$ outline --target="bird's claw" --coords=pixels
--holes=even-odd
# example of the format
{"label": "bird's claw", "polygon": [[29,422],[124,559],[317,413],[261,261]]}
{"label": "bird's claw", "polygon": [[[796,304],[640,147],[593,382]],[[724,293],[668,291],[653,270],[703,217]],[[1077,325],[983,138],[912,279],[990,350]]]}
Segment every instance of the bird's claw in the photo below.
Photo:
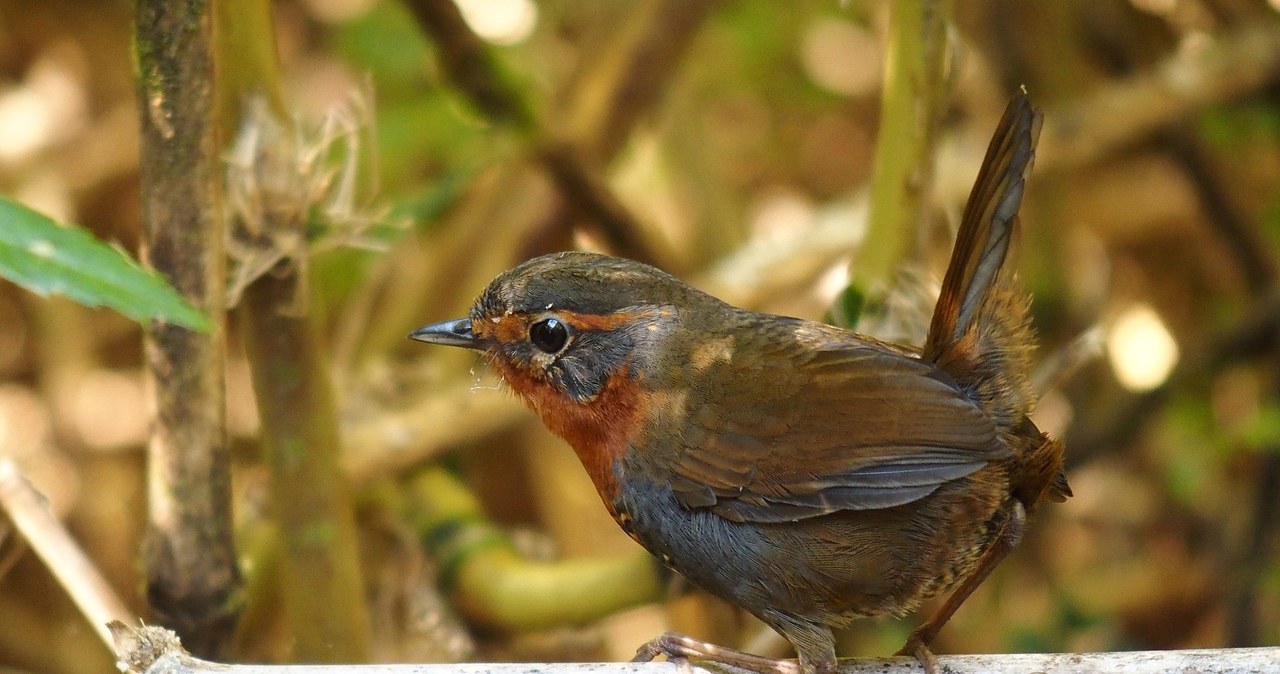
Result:
{"label": "bird's claw", "polygon": [[692,660],[728,674],[801,674],[801,669],[794,660],[780,660],[758,656],[700,641],[676,632],[665,632],[645,643],[638,648],[631,662],[649,662],[662,655],[677,666],[683,674],[693,674]]}
{"label": "bird's claw", "polygon": [[925,641],[913,634],[895,655],[914,657],[920,664],[926,674],[943,674],[943,668]]}

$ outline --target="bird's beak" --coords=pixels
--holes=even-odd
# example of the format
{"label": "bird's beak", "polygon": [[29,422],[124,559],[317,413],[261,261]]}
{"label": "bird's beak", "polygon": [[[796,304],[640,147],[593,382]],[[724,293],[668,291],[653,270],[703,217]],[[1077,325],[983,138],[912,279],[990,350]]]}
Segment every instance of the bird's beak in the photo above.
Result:
{"label": "bird's beak", "polygon": [[463,318],[444,321],[424,326],[414,331],[407,336],[411,339],[429,343],[475,349],[484,349],[485,343],[475,336],[472,330],[472,322],[470,318]]}

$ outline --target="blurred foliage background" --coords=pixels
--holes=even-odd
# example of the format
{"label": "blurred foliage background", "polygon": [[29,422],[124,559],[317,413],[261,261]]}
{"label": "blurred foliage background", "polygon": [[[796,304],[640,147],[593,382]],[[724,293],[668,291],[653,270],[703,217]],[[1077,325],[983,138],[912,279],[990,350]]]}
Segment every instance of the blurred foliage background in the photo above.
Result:
{"label": "blurred foliage background", "polygon": [[[350,203],[361,231],[320,233],[307,270],[311,312],[331,368],[359,534],[373,660],[618,659],[666,628],[781,655],[786,645],[747,617],[662,575],[609,519],[572,453],[505,394],[475,356],[405,342],[411,328],[460,314],[492,275],[537,253],[579,246],[645,257],[727,300],[764,310],[822,319],[862,255],[891,2],[698,3],[457,0],[463,16],[510,96],[485,99],[479,87],[449,76],[450,37],[429,37],[416,6],[383,0],[283,0],[272,5],[287,106],[308,129],[337,105],[368,125],[344,137],[362,177]],[[1046,2],[970,1],[951,7],[951,52],[929,209],[895,274],[866,288],[877,333],[916,338],[983,148],[1011,91],[1025,85],[1047,120],[1025,204],[1017,269],[1031,292],[1047,375],[1037,423],[1066,440],[1075,499],[1040,511],[1025,542],[940,634],[936,652],[1069,651],[1280,644],[1280,298],[1276,292],[1280,229],[1280,7],[1275,0],[1125,0]],[[139,327],[117,314],[33,295],[0,281],[0,453],[16,459],[128,603],[147,616],[139,554],[147,507],[144,451],[150,420]],[[130,2],[0,0],[0,192],[136,253],[140,237],[139,142]],[[237,314],[231,314],[226,403],[239,549],[246,578],[235,659],[290,660],[301,628],[281,617],[258,415]],[[102,671],[113,661],[41,564],[10,535],[0,543],[0,664],[30,671]],[[844,655],[895,651],[916,619],[863,621],[841,637]],[[575,191],[566,161],[601,181]]]}

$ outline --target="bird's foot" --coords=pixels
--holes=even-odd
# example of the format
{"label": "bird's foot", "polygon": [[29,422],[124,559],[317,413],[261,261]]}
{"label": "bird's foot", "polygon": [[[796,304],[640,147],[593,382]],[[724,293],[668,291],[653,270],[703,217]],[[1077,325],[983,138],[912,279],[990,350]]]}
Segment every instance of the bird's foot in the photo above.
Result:
{"label": "bird's foot", "polygon": [[904,645],[895,655],[915,657],[924,670],[925,674],[942,674],[943,670],[936,657],[929,647],[927,641],[914,631]]}
{"label": "bird's foot", "polygon": [[689,660],[707,663],[734,674],[750,673],[771,674],[803,674],[799,663],[795,660],[775,659],[756,655],[706,642],[675,632],[666,632],[640,646],[632,662],[649,662],[661,655],[676,663],[684,662],[680,667],[684,672]]}

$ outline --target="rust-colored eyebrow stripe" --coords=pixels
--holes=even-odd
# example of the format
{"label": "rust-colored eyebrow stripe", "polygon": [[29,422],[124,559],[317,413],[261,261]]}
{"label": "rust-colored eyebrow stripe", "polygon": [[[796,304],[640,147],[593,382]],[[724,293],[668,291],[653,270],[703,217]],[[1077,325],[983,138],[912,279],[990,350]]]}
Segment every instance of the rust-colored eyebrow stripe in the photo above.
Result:
{"label": "rust-colored eyebrow stripe", "polygon": [[526,339],[529,325],[537,319],[547,316],[554,316],[578,331],[610,331],[643,319],[659,315],[669,309],[646,308],[605,314],[591,314],[568,311],[556,311],[552,309],[545,312],[533,313],[515,313],[498,317],[473,319],[473,331],[478,338],[505,343],[510,343]]}

